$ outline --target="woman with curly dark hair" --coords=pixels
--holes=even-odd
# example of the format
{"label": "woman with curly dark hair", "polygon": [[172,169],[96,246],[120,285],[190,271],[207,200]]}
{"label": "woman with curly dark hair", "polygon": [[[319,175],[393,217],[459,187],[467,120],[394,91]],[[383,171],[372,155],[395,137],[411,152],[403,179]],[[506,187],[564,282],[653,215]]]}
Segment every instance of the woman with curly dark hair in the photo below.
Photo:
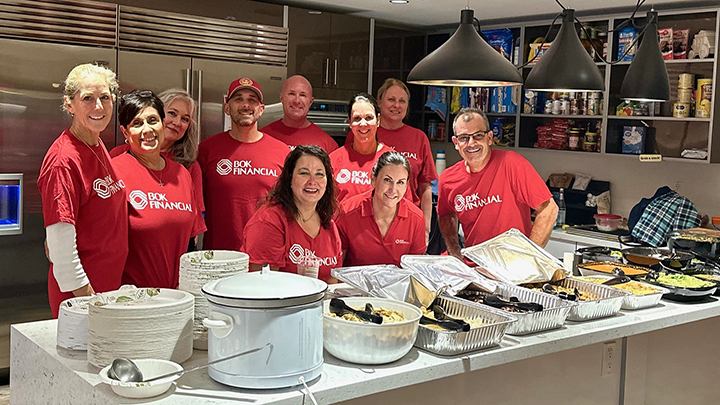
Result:
{"label": "woman with curly dark hair", "polygon": [[342,264],[342,253],[339,235],[333,219],[337,205],[330,161],[327,153],[317,145],[299,145],[286,158],[283,169],[275,185],[246,225],[243,237],[244,242],[242,250],[250,256],[251,270],[257,270],[264,264],[269,264],[271,268],[318,278],[331,282],[337,282],[330,275],[330,270]]}

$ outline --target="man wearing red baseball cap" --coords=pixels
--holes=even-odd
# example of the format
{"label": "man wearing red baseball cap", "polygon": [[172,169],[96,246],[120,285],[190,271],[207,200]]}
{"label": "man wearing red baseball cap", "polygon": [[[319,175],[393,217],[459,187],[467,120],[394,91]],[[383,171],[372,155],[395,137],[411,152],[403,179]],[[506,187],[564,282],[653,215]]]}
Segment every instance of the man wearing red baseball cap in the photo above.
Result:
{"label": "man wearing red baseball cap", "polygon": [[242,238],[244,227],[255,209],[258,200],[264,197],[272,187],[280,173],[289,149],[287,145],[257,130],[257,122],[264,110],[262,89],[253,79],[243,77],[231,82],[223,106],[224,112],[231,117],[231,130],[212,136],[200,143],[197,158],[203,173],[203,186],[206,209],[206,221],[207,229],[203,243],[203,249],[225,250],[240,250],[243,243]]}

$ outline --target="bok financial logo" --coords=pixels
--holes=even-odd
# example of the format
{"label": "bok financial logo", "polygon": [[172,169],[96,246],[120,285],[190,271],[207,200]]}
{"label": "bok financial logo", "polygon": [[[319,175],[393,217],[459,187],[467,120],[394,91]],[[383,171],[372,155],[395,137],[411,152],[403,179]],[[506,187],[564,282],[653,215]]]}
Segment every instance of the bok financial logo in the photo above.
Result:
{"label": "bok financial logo", "polygon": [[99,197],[103,199],[106,199],[125,187],[124,181],[120,180],[116,182],[112,178],[109,174],[104,178],[98,178],[93,181],[93,188]]}
{"label": "bok financial logo", "polygon": [[454,207],[456,212],[461,212],[483,207],[490,204],[495,203],[502,203],[502,200],[499,195],[488,196],[484,198],[480,198],[477,193],[466,196],[459,194],[454,198]]}

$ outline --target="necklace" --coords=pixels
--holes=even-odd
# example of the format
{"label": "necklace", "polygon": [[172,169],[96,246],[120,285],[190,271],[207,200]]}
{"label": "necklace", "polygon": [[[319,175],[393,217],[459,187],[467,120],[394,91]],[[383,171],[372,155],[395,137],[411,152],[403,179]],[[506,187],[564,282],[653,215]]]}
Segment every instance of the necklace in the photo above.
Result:
{"label": "necklace", "polygon": [[[145,167],[150,174],[155,178],[161,188],[164,188],[164,183],[162,180],[163,175],[163,171],[162,169],[159,171],[160,175],[159,179],[155,172],[156,171],[152,169],[142,162],[132,151],[128,151],[128,153],[136,159],[141,165]],[[165,159],[161,157],[161,159],[163,159],[164,160]]]}
{"label": "necklace", "polygon": [[[111,177],[109,170],[106,164],[105,163],[98,155],[90,145],[89,145],[83,140],[75,134],[71,132],[75,137],[88,147],[88,148],[104,168],[107,176]],[[98,145],[102,145],[102,140],[98,137]]]}
{"label": "necklace", "polygon": [[298,215],[302,221],[303,223],[307,223],[308,221],[314,217],[317,212],[315,210],[306,220],[298,210]]}

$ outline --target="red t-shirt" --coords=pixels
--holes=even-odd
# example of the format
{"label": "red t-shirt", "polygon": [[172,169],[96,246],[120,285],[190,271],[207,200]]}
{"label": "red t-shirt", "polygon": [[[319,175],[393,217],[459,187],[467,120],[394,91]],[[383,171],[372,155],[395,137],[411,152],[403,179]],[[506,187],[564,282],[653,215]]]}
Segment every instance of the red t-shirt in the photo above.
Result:
{"label": "red t-shirt", "polygon": [[[129,230],[129,251],[122,278],[123,284],[132,284],[138,287],[177,288],[179,280],[179,264],[180,256],[187,251],[188,240],[204,231],[205,226],[192,185],[190,173],[181,165],[167,158],[165,168],[161,171],[151,171],[131,155],[126,153],[113,159],[113,164],[119,176],[124,179],[128,196]],[[164,183],[160,186],[158,179]]]}
{"label": "red t-shirt", "polygon": [[282,271],[293,273],[297,273],[297,266],[306,255],[311,255],[321,260],[322,264],[319,269],[319,278],[325,281],[331,276],[330,269],[340,267],[342,260],[342,250],[337,228],[334,221],[331,221],[329,229],[321,227],[318,235],[314,238],[307,234],[293,218],[288,218],[288,212],[280,205],[266,206],[262,207],[253,215],[244,231],[244,245],[242,250],[250,256],[250,263],[261,264],[267,263],[271,266],[277,267]]}
{"label": "red t-shirt", "polygon": [[479,173],[468,173],[463,160],[442,172],[439,181],[439,195],[437,209],[438,216],[443,216],[455,212],[463,228],[467,246],[476,245],[503,233],[511,228],[516,228],[529,237],[532,227],[530,211],[550,199],[552,195],[542,179],[530,163],[521,155],[513,151],[493,150],[486,166]]}
{"label": "red t-shirt", "polygon": [[359,194],[372,189],[371,183],[372,169],[378,158],[384,153],[393,150],[389,147],[383,144],[380,150],[373,154],[362,155],[353,150],[351,145],[346,145],[333,152],[330,156],[337,191],[338,201],[341,201],[348,197]]}
{"label": "red t-shirt", "polygon": [[274,185],[283,167],[285,158],[289,152],[287,145],[269,136],[263,136],[259,141],[252,143],[243,143],[232,138],[228,131],[214,135],[199,144],[198,161],[202,170],[206,211],[205,218],[207,229],[203,243],[203,249],[228,250],[240,251],[243,243],[243,229],[255,210],[258,200],[264,197]]}
{"label": "red t-shirt", "polygon": [[[37,183],[42,200],[44,223],[45,227],[61,222],[72,224],[76,230],[76,243],[80,260],[94,290],[100,292],[116,290],[121,286],[121,277],[128,250],[128,227],[125,185],[113,168],[110,157],[101,140],[98,146],[88,146],[66,130],[53,142],[44,158]],[[51,263],[48,278],[48,293],[53,316],[57,319],[60,302],[73,296],[72,292],[62,293],[53,274],[53,267]]]}
{"label": "red t-shirt", "polygon": [[299,145],[316,145],[320,147],[329,154],[338,148],[338,145],[328,134],[315,124],[311,123],[308,127],[302,128],[294,128],[286,126],[280,119],[260,129],[260,131],[273,137],[290,146],[291,149]]}
{"label": "red t-shirt", "polygon": [[394,130],[389,130],[379,126],[377,133],[378,140],[400,153],[408,159],[411,166],[411,175],[409,180],[408,187],[405,197],[411,200],[415,205],[420,206],[420,197],[418,194],[418,187],[420,183],[429,183],[438,178],[429,142],[427,136],[420,130],[404,124],[401,128]]}
{"label": "red t-shirt", "polygon": [[[190,172],[196,197],[198,198],[198,206],[201,212],[205,212],[202,183],[202,172],[197,162],[193,162],[187,170]],[[109,153],[112,158],[114,158],[130,150],[130,146],[127,144],[122,144],[112,149]],[[174,159],[172,153],[160,152],[163,156],[170,159]]]}
{"label": "red t-shirt", "polygon": [[405,198],[401,199],[398,206],[397,214],[383,239],[373,213],[372,204],[372,190],[362,194],[350,197],[341,203],[341,214],[336,221],[343,248],[346,252],[343,266],[353,266],[379,264],[394,264],[399,267],[401,256],[405,254],[422,254],[426,251],[425,240],[425,227],[424,216],[421,210]]}

